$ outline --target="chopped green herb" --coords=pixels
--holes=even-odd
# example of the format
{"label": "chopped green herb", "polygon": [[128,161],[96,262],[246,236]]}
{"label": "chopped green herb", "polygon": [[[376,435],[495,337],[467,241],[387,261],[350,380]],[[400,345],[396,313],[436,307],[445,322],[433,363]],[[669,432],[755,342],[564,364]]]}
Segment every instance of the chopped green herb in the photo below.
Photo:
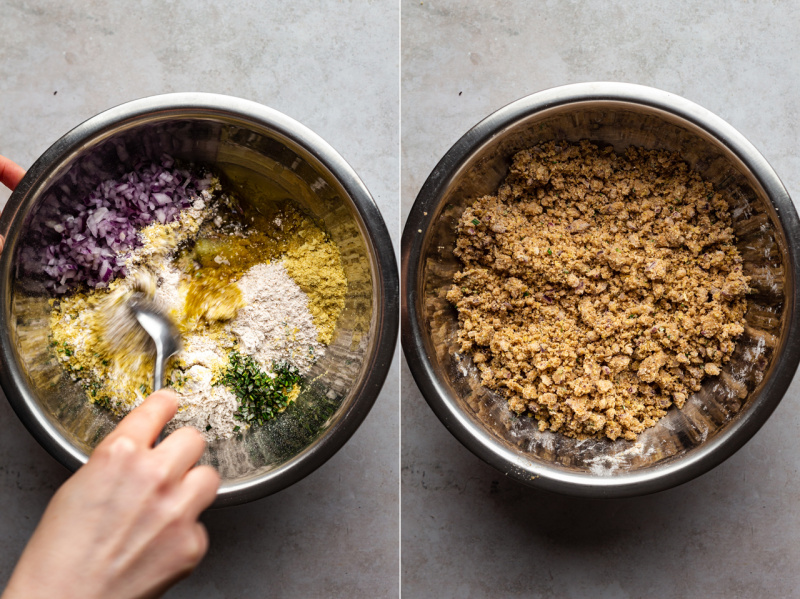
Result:
{"label": "chopped green herb", "polygon": [[477,218],[471,220],[472,224],[476,226],[480,224],[480,222]]}
{"label": "chopped green herb", "polygon": [[549,248],[548,247],[547,254],[548,255],[552,255],[552,250]]}
{"label": "chopped green herb", "polygon": [[301,379],[298,369],[288,364],[274,364],[270,373],[264,372],[251,356],[243,355],[236,351],[232,351],[229,356],[229,367],[219,382],[230,389],[238,399],[239,407],[234,414],[235,419],[246,423],[262,425],[277,416],[289,403],[289,393]]}

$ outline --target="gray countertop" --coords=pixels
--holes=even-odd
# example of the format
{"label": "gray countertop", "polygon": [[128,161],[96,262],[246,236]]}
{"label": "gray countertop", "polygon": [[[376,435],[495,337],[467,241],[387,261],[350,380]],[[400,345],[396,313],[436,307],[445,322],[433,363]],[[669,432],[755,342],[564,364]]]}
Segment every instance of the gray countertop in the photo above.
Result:
{"label": "gray countertop", "polygon": [[[244,2],[145,1],[132,4],[45,0],[31,2],[4,1],[0,21],[0,152],[27,168],[56,139],[82,121],[107,108],[138,97],[176,91],[206,91],[233,95],[261,102],[302,122],[328,141],[353,166],[377,200],[397,246],[398,238],[398,6],[393,2]],[[207,513],[203,517],[211,536],[211,550],[196,572],[168,593],[168,597],[389,597],[398,595],[399,520],[398,421],[399,363],[397,359],[371,414],[345,447],[317,471],[289,489],[249,505]],[[2,397],[0,411],[0,586],[5,582],[47,502],[67,474],[26,432]],[[10,194],[0,189],[0,206]]]}
{"label": "gray countertop", "polygon": [[[207,2],[141,2],[136,10],[90,2],[44,0],[36,3],[7,1],[0,24],[0,151],[27,167],[65,131],[107,107],[148,94],[192,90],[225,93],[259,101],[292,116],[322,136],[350,162],[376,198],[397,245],[398,177],[403,221],[428,173],[451,145],[477,121],[508,102],[541,89],[577,81],[614,80],[646,84],[680,94],[718,114],[742,132],[768,159],[795,198],[800,198],[800,159],[796,150],[800,121],[799,9],[793,2],[604,2],[453,1]],[[796,380],[774,415],[749,444],[715,470],[678,488],[647,497],[613,501],[576,500],[539,492],[510,481],[465,450],[441,425],[421,397],[405,365],[395,365],[372,413],[347,445],[316,472],[286,491],[249,505],[207,513],[203,518],[211,533],[211,550],[197,572],[170,592],[168,597],[385,597],[398,595],[398,475],[402,481],[402,564],[404,596],[681,597],[783,597],[799,594],[800,526],[800,452],[792,447],[799,426],[800,389]],[[0,400],[0,581],[5,581],[51,494],[68,475],[24,430],[5,400]],[[398,153],[398,4],[402,17],[402,152]],[[398,473],[397,395],[402,395],[402,469]]]}
{"label": "gray countertop", "polygon": [[[800,453],[796,441],[800,423],[800,388],[797,377],[772,418],[746,446],[715,470],[678,488],[642,498],[596,501],[565,498],[521,486],[483,463],[446,431],[421,397],[404,362],[402,369],[402,588],[404,597],[662,597],[800,597],[800,479],[797,475]],[[791,2],[669,1],[610,2],[444,1],[402,1],[402,126],[401,217],[404,221],[425,178],[450,146],[475,123],[509,102],[542,89],[580,81],[605,80],[639,83],[677,93],[716,113],[742,132],[771,163],[796,201],[800,199],[800,120],[799,6]]]}

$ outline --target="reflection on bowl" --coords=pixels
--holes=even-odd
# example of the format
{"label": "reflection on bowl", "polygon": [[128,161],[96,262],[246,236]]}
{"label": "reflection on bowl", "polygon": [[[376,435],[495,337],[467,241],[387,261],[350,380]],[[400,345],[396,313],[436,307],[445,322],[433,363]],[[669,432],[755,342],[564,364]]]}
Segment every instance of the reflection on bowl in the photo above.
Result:
{"label": "reflection on bowl", "polygon": [[3,285],[0,315],[0,381],[15,411],[37,440],[67,467],[74,470],[87,460],[92,448],[117,424],[113,416],[87,402],[82,388],[68,378],[47,346],[49,298],[40,281],[19,266],[20,251],[34,237],[28,234],[47,195],[55,193],[84,197],[101,182],[132,170],[137,162],[159,159],[165,153],[182,161],[210,167],[237,193],[248,198],[253,204],[291,198],[322,223],[339,249],[348,283],[344,307],[329,348],[308,374],[311,382],[296,401],[297,408],[260,428],[252,428],[235,438],[211,442],[202,461],[217,466],[223,479],[215,506],[231,505],[256,499],[286,487],[320,466],[346,442],[370,410],[387,375],[396,340],[398,281],[389,235],[374,200],[358,177],[336,151],[308,129],[284,115],[253,102],[211,94],[184,93],[152,97],[124,104],[90,119],[60,139],[34,164],[10,199],[0,219],[0,233],[7,237],[0,263],[0,279]]}
{"label": "reflection on bowl", "polygon": [[[418,386],[437,415],[462,443],[493,466],[528,484],[559,492],[592,497],[626,496],[648,493],[678,485],[714,467],[736,451],[760,428],[788,388],[800,359],[800,347],[789,342],[798,334],[796,288],[800,223],[788,193],[764,158],[732,127],[703,108],[672,94],[632,84],[588,83],[561,87],[529,96],[502,108],[474,127],[455,144],[435,168],[420,191],[404,230],[402,241],[403,316],[402,337],[404,351]],[[739,338],[733,358],[719,377],[709,378],[681,411],[674,408],[657,425],[640,434],[636,442],[604,439],[579,440],[539,430],[534,419],[515,417],[502,397],[485,388],[471,359],[457,351],[457,313],[444,297],[461,265],[454,255],[455,226],[463,210],[477,197],[494,193],[507,173],[511,158],[518,151],[551,140],[576,142],[587,139],[620,152],[631,145],[677,152],[708,181],[732,198],[733,221],[746,274],[751,277],[745,333]]]}

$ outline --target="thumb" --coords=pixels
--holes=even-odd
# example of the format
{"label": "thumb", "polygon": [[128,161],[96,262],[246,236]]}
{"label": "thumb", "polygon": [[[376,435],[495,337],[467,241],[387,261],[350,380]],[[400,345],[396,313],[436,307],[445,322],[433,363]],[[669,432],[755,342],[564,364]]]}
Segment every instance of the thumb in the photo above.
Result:
{"label": "thumb", "polygon": [[21,167],[9,159],[3,156],[0,156],[0,183],[13,191],[25,174],[25,170]]}
{"label": "thumb", "polygon": [[[11,160],[3,156],[0,156],[0,182],[13,192],[25,174],[25,170]],[[2,252],[4,245],[4,237],[0,235],[0,252]]]}

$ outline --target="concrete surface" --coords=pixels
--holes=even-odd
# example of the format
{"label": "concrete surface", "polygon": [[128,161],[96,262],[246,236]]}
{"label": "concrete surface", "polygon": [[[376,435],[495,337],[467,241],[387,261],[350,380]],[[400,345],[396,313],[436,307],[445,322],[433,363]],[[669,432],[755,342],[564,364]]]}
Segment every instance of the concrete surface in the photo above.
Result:
{"label": "concrete surface", "polygon": [[[146,95],[176,91],[207,91],[234,95],[264,103],[300,121],[322,136],[350,162],[375,197],[398,244],[398,7],[395,2],[359,0],[320,3],[312,0],[290,2],[155,0],[132,3],[66,0],[5,0],[0,5],[0,151],[27,168],[58,137],[87,118],[111,106]],[[398,398],[399,378],[397,361],[371,414],[346,446],[319,470],[286,491],[249,505],[206,514],[203,518],[211,534],[211,550],[197,572],[166,595],[171,598],[298,597],[390,597],[398,595]],[[0,402],[0,583],[4,583],[51,494],[66,477],[66,472],[27,434],[3,397]],[[0,206],[9,195],[0,190]]]}
{"label": "concrete surface", "polygon": [[[800,383],[795,380],[781,405],[754,439],[719,468],[681,487],[644,498],[596,502],[571,499],[534,491],[504,478],[465,449],[442,426],[422,398],[404,365],[402,371],[402,572],[404,597],[556,597],[561,598],[800,597],[800,492],[798,434],[800,427]],[[403,221],[424,179],[448,148],[476,122],[509,102],[542,89],[579,81],[612,80],[640,83],[675,92],[715,112],[742,132],[770,161],[796,201],[800,199],[800,66],[798,62],[800,7],[795,2],[668,1],[510,1],[403,0],[401,20],[402,160],[401,182]]]}

